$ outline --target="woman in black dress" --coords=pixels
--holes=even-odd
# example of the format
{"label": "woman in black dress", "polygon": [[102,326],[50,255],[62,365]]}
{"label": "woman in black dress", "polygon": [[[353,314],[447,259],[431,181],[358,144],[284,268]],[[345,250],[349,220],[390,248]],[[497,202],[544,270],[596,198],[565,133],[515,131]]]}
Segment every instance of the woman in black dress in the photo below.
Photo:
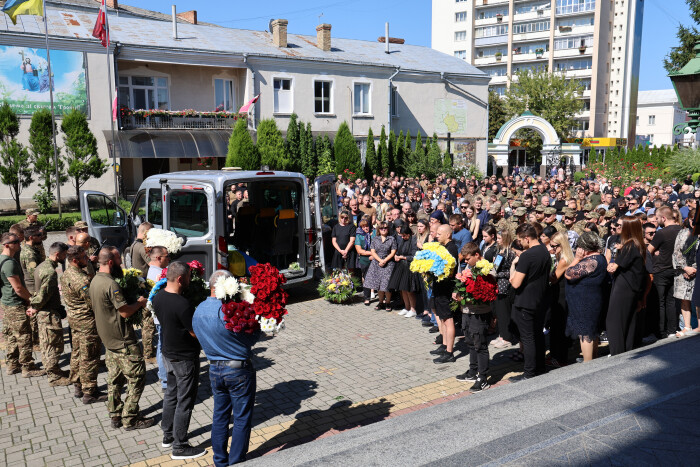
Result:
{"label": "woman in black dress", "polygon": [[355,268],[356,259],[355,244],[356,226],[350,220],[350,216],[348,211],[342,211],[339,216],[339,223],[334,226],[332,232],[332,243],[334,250],[331,265],[331,269],[344,269]]}
{"label": "woman in black dress", "polygon": [[620,242],[622,246],[618,251],[614,262],[609,264],[607,271],[613,275],[613,283],[606,321],[606,329],[610,351],[610,355],[616,355],[633,349],[637,316],[637,312],[641,310],[647,275],[645,268],[645,263],[647,251],[645,247],[641,222],[636,217],[626,216],[619,221],[621,227]]}
{"label": "woman in black dress", "polygon": [[404,305],[404,309],[397,314],[408,317],[416,317],[416,292],[420,292],[421,280],[418,274],[410,272],[410,264],[417,250],[416,237],[412,235],[412,231],[408,225],[404,224],[401,228],[399,232],[398,244],[396,253],[394,257],[395,264],[394,269],[389,282],[389,288],[400,292]]}

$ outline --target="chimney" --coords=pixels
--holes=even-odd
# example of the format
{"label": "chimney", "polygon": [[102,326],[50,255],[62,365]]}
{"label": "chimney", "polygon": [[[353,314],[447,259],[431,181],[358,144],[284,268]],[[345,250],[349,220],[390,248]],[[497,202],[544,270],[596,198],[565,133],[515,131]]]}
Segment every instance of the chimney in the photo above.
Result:
{"label": "chimney", "polygon": [[177,30],[177,20],[176,5],[172,5],[172,35],[173,39],[177,40],[178,39]]}
{"label": "chimney", "polygon": [[273,38],[273,42],[277,47],[286,48],[288,44],[287,41],[287,32],[288,20],[284,19],[276,19],[271,21],[270,25]]}
{"label": "chimney", "polygon": [[[107,7],[114,9],[118,9],[118,1],[116,0],[106,0],[105,2]],[[99,0],[98,1],[98,3],[102,3]]]}
{"label": "chimney", "polygon": [[186,22],[196,25],[197,23],[197,11],[195,10],[192,10],[180,13],[177,14],[177,18],[181,19]]}
{"label": "chimney", "polygon": [[316,27],[317,35],[317,47],[324,51],[331,51],[331,25],[325,23],[319,25]]}

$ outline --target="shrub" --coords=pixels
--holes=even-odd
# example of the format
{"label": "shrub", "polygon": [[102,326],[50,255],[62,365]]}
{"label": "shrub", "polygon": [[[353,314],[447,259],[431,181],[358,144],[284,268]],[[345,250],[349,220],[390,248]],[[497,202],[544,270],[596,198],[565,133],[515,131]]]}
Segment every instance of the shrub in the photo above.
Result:
{"label": "shrub", "polygon": [[700,178],[700,173],[694,173],[691,178],[694,183],[697,183],[698,178]]}
{"label": "shrub", "polygon": [[668,159],[667,161],[667,165],[672,175],[680,179],[684,179],[689,174],[700,173],[700,149],[683,149],[685,150],[674,151]]}
{"label": "shrub", "polygon": [[578,171],[574,173],[574,180],[577,184],[579,182],[586,177],[585,173],[581,172],[582,171]]}

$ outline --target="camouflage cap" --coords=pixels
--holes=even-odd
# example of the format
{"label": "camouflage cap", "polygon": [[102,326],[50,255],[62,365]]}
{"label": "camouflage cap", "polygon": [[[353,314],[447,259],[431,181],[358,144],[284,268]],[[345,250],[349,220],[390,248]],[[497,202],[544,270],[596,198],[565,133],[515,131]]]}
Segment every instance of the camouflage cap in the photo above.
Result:
{"label": "camouflage cap", "polygon": [[535,208],[535,212],[540,213],[544,213],[545,209],[545,207],[541,205],[540,205]]}
{"label": "camouflage cap", "polygon": [[611,209],[607,211],[606,212],[604,216],[607,219],[611,219],[616,216],[614,215],[616,214],[614,210],[615,209]]}
{"label": "camouflage cap", "polygon": [[601,215],[594,211],[593,211],[585,214],[585,217],[589,219],[599,219]]}
{"label": "camouflage cap", "polygon": [[497,214],[501,212],[501,204],[499,203],[494,203],[491,207],[488,212],[490,214]]}
{"label": "camouflage cap", "polygon": [[544,214],[548,216],[550,216],[556,214],[556,208],[552,207],[548,207],[544,209]]}
{"label": "camouflage cap", "polygon": [[591,211],[595,208],[594,207],[591,203],[587,203],[583,206],[583,210],[586,211]]}
{"label": "camouflage cap", "polygon": [[514,216],[519,217],[523,216],[527,214],[527,209],[523,207],[518,207],[514,212]]}
{"label": "camouflage cap", "polygon": [[517,208],[522,207],[522,202],[519,200],[515,200],[511,205],[512,208]]}
{"label": "camouflage cap", "polygon": [[570,208],[564,208],[562,211],[565,217],[576,217],[576,211]]}
{"label": "camouflage cap", "polygon": [[27,216],[32,215],[38,215],[39,213],[38,209],[32,208],[30,208],[26,210],[25,213]]}
{"label": "camouflage cap", "polygon": [[88,225],[86,221],[76,221],[73,226],[79,229],[84,229],[88,228]]}
{"label": "camouflage cap", "polygon": [[508,192],[506,196],[506,198],[510,200],[511,199],[513,199],[513,194],[510,192]]}

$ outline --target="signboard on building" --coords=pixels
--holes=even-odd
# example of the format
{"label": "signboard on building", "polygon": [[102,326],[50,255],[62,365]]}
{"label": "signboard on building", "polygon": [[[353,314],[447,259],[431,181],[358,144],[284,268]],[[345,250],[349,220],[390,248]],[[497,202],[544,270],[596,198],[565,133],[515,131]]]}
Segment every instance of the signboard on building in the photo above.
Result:
{"label": "signboard on building", "polygon": [[467,109],[467,101],[460,99],[434,99],[434,129],[437,134],[445,134],[449,133],[458,135],[466,133]]}
{"label": "signboard on building", "polygon": [[565,141],[581,145],[581,147],[623,147],[627,146],[627,138],[609,138],[570,138]]}
{"label": "signboard on building", "polygon": [[50,50],[52,73],[52,80],[49,76],[46,50],[33,48],[0,45],[0,102],[7,102],[19,115],[31,115],[39,109],[50,109],[50,99],[49,86],[53,86],[54,96],[54,110],[57,115],[62,115],[73,109],[87,113],[88,103],[86,80],[86,58],[84,53],[80,52],[57,50]]}
{"label": "signboard on building", "polygon": [[453,144],[453,158],[454,156],[453,165],[455,167],[465,167],[469,165],[476,165],[476,139],[465,139],[463,140],[455,140]]}

